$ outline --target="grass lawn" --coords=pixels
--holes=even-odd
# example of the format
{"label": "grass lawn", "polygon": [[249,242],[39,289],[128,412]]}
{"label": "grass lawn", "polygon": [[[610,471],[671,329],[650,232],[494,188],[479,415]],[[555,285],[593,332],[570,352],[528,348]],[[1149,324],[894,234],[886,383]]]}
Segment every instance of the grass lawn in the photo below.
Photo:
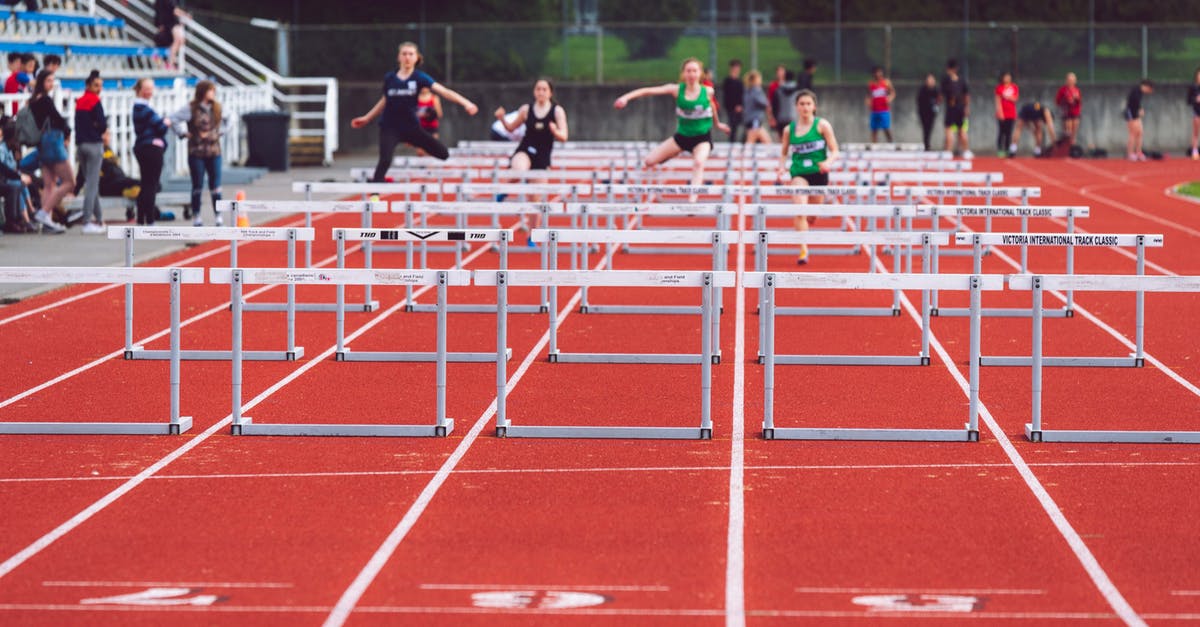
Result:
{"label": "grass lawn", "polygon": [[1200,198],[1200,181],[1188,182],[1177,187],[1175,191],[1180,194],[1186,195],[1198,198]]}

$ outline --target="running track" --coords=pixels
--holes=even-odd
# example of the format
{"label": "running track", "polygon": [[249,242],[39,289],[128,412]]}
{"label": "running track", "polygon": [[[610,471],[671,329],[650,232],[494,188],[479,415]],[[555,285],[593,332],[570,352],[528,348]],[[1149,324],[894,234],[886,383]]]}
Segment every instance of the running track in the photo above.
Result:
{"label": "running track", "polygon": [[[769,442],[759,439],[762,399],[754,292],[728,290],[722,324],[722,363],[714,368],[714,440],[700,443],[494,439],[494,370],[487,364],[450,364],[448,411],[457,429],[446,439],[229,437],[229,365],[185,361],[182,408],[197,424],[183,437],[0,436],[0,623],[7,625],[751,625],[1008,622],[1026,625],[1180,624],[1200,620],[1199,451],[1187,445],[1030,444],[1020,435],[1030,412],[1028,368],[984,368],[982,393],[985,414],[978,444]],[[113,359],[121,340],[121,288],[58,304],[92,285],[45,294],[0,310],[0,420],[162,419],[166,408],[165,364]],[[1046,375],[1044,416],[1058,428],[1194,428],[1200,405],[1196,296],[1149,295],[1146,369],[1050,369]],[[692,425],[699,406],[695,366],[547,364],[543,316],[512,316],[509,418],[526,423]],[[934,319],[935,355],[930,368],[782,367],[777,371],[776,414],[779,425],[959,427],[966,414],[967,321]],[[245,396],[256,421],[426,422],[432,420],[432,365],[334,363],[332,316],[299,313],[297,339],[307,357],[296,363],[246,363]],[[1078,227],[1094,233],[1164,233],[1167,246],[1149,252],[1150,273],[1200,274],[1198,206],[1163,194],[1170,185],[1196,176],[1191,162],[1147,163],[977,160],[977,170],[1003,170],[1012,184],[1043,186],[1042,204],[1088,204],[1094,213]],[[687,352],[695,349],[700,323],[690,318],[580,315],[563,291],[560,344],[567,350]],[[899,319],[780,318],[780,352],[913,352],[919,338],[911,307]],[[1047,354],[1123,354],[1133,333],[1133,297],[1081,293],[1075,320],[1047,320]],[[432,350],[433,316],[399,311],[400,291],[376,288],[384,313],[347,315],[354,349]],[[204,284],[184,287],[185,347],[216,348],[229,342],[228,290]],[[984,355],[1029,351],[1028,319],[984,319]],[[493,350],[494,317],[452,313],[450,350]],[[165,289],[139,290],[135,337],[148,338],[166,328]],[[247,348],[276,348],[285,342],[279,314],[248,314]],[[1076,268],[1089,273],[1131,273],[1133,260],[1115,250],[1081,251]],[[702,268],[702,258],[622,255],[618,267]],[[214,243],[155,262],[223,265],[226,255]],[[243,265],[277,265],[284,253],[269,243],[241,250]],[[862,271],[865,257],[816,257],[813,270]],[[1061,252],[1030,249],[1032,269],[1062,267]],[[985,306],[1022,305],[1021,293],[985,295]],[[596,290],[593,302],[644,301],[646,297]],[[985,272],[1012,273],[1011,257],[990,255]],[[477,302],[492,297],[488,288],[468,288],[451,296]],[[969,272],[968,258],[945,258],[942,272]],[[320,236],[314,259],[330,259],[333,244]],[[480,253],[470,267],[494,267],[494,255]],[[326,300],[330,293],[300,289],[300,299]],[[1062,230],[1062,224],[1034,221],[1030,230]],[[694,302],[695,294],[667,295],[662,302]],[[773,268],[789,272],[790,257],[777,256]],[[513,266],[532,264],[531,256],[514,255]],[[282,299],[279,288],[253,300]]]}

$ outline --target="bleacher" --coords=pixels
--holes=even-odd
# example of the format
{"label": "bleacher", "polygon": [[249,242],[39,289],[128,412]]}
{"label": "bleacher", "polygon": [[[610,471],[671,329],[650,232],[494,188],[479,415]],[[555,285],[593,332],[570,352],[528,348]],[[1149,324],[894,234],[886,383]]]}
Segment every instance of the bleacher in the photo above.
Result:
{"label": "bleacher", "polygon": [[59,79],[68,82],[67,89],[76,87],[75,81],[82,81],[93,70],[99,70],[102,75],[120,85],[131,84],[139,78],[147,76],[163,79],[181,77],[182,73],[166,68],[167,49],[136,45],[125,37],[125,23],[122,19],[79,13],[55,13],[0,10],[0,55],[12,52],[28,52],[40,56],[54,54],[63,58],[63,65],[58,73]]}

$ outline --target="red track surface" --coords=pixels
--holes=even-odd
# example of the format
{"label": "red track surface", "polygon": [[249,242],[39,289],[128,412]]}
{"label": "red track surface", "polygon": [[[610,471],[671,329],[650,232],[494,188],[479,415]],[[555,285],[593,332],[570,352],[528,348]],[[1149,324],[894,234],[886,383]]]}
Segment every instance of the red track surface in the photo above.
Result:
{"label": "red track surface", "polygon": [[[230,367],[226,363],[184,362],[182,407],[197,423],[184,437],[0,436],[0,625],[317,625],[341,603],[350,625],[622,625],[961,624],[972,618],[1035,625],[1200,622],[1199,449],[1186,445],[1031,444],[1021,434],[1030,414],[1029,368],[984,368],[981,399],[987,410],[980,443],[767,442],[758,437],[763,403],[754,292],[746,291],[743,363],[737,363],[735,290],[726,290],[721,340],[722,363],[714,367],[712,442],[535,441],[492,438],[495,369],[488,364],[450,364],[448,410],[457,427],[448,439],[232,437],[228,433]],[[121,349],[123,294],[115,289],[0,325],[0,420],[166,420],[166,363],[109,359],[25,398],[9,399]],[[700,407],[697,366],[549,364],[545,359],[545,317],[518,313],[510,319],[509,418],[519,424],[695,425]],[[1047,369],[1043,413],[1053,428],[1195,429],[1200,405],[1196,296],[1147,296],[1146,369]],[[433,415],[433,365],[335,363],[332,315],[300,313],[296,333],[306,358],[294,363],[246,362],[244,398],[256,422],[429,423]],[[779,367],[775,415],[779,426],[959,427],[966,419],[966,397],[952,372],[967,373],[967,320],[935,317],[932,331],[952,363],[935,353],[931,367]],[[1004,170],[1008,184],[1043,186],[1042,204],[1090,204],[1094,215],[1077,226],[1095,233],[1164,233],[1167,247],[1149,251],[1149,273],[1200,274],[1200,206],[1163,195],[1169,185],[1196,177],[1191,162],[1149,163],[977,160],[977,170]],[[779,351],[914,354],[920,331],[907,314],[898,318],[779,318]],[[570,315],[559,333],[562,350],[695,352],[700,323],[691,317]],[[387,316],[350,345],[357,350],[432,350],[433,315],[395,312],[347,315],[347,331]],[[186,349],[229,345],[228,290],[220,285],[184,286],[184,318],[210,313],[183,328]],[[1086,315],[1046,321],[1046,354],[1124,355],[1129,349]],[[1133,295],[1080,293],[1076,304],[1126,338],[1133,338]],[[1029,319],[985,318],[983,354],[1029,354]],[[496,319],[481,314],[450,314],[450,350],[493,351]],[[137,339],[166,328],[165,288],[137,289]],[[248,313],[246,349],[277,349],[285,343],[281,314]],[[1132,258],[1109,249],[1079,251],[1079,273],[1132,273]],[[704,268],[700,257],[622,255],[617,267]],[[271,243],[243,247],[242,265],[278,265],[283,252]],[[55,291],[0,310],[1,321],[91,287]],[[865,271],[865,258],[819,256],[812,270]],[[1033,270],[1061,272],[1061,251],[1030,249]],[[805,305],[891,300],[831,292],[806,296]],[[1028,306],[1028,293],[987,293],[984,306]],[[592,302],[641,301],[645,295],[596,289]],[[458,303],[494,299],[488,288],[452,291]],[[386,312],[403,298],[399,289],[374,289]],[[1014,273],[1002,255],[990,255],[984,272]],[[212,244],[154,262],[168,266],[218,246]],[[970,259],[947,257],[942,272],[968,272]],[[653,296],[670,303],[696,303],[698,292]],[[300,300],[332,300],[331,290],[301,289]],[[334,247],[319,236],[313,259],[328,259]],[[1063,225],[1034,220],[1031,231],[1061,230]],[[513,302],[533,302],[535,291],[514,290]],[[302,368],[303,372],[269,395],[256,397]],[[788,256],[776,256],[772,268],[791,271]],[[513,255],[513,266],[533,265],[533,256]],[[253,301],[282,300],[276,288]],[[942,307],[964,304],[953,295],[943,295]],[[472,267],[495,267],[490,253]],[[350,221],[324,218],[317,229]],[[222,266],[224,252],[202,262]],[[999,219],[996,231],[1018,228]]]}

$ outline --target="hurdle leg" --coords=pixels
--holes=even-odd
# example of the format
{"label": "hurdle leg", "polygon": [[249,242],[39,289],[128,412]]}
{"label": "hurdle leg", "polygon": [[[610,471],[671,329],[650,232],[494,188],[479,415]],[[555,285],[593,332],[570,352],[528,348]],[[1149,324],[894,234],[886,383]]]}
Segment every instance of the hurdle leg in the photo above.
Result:
{"label": "hurdle leg", "polygon": [[[1144,290],[1138,289],[1135,294],[1136,309],[1135,324],[1135,352],[1133,356],[1135,360],[1135,367],[1144,367]],[[1144,276],[1145,256],[1144,236],[1139,235],[1137,239],[1137,276]]]}
{"label": "hurdle leg", "polygon": [[[413,244],[412,240],[405,243],[405,259],[406,267],[410,269],[414,269]],[[411,311],[414,304],[413,294],[414,290],[412,285],[405,285],[405,311]],[[413,212],[411,203],[406,203],[405,208],[405,227],[409,229],[413,228]]]}
{"label": "hurdle leg", "polygon": [[[133,297],[133,283],[125,283],[125,346],[124,355],[125,359],[132,359],[133,351],[137,348],[133,346]],[[125,255],[126,267],[134,268],[133,253],[134,230],[128,227],[124,230],[125,236]]]}
{"label": "hurdle leg", "polygon": [[434,436],[445,437],[453,428],[453,420],[446,418],[446,387],[447,353],[447,274],[443,271],[438,273],[437,296],[437,350],[436,373],[437,416]]}
{"label": "hurdle leg", "polygon": [[[1066,270],[1067,275],[1074,274],[1074,254],[1075,250],[1073,245],[1068,245],[1067,249]],[[1067,317],[1073,317],[1074,290],[1067,290],[1066,297],[1065,313]],[[1067,233],[1074,233],[1074,212],[1073,210],[1068,213],[1067,220]]]}
{"label": "hurdle leg", "polygon": [[969,362],[969,420],[967,426],[967,440],[972,441],[979,441],[978,419],[980,359],[981,311],[981,280],[978,275],[971,278],[970,301]]}
{"label": "hurdle leg", "polygon": [[1031,424],[1026,425],[1026,435],[1029,440],[1035,442],[1042,442],[1042,408],[1041,404],[1043,384],[1043,327],[1043,294],[1041,277],[1035,276],[1032,280],[1032,373],[1031,394],[1032,398],[1031,419]]}
{"label": "hurdle leg", "polygon": [[[295,343],[296,285],[289,283],[287,287],[286,322],[287,347],[285,355],[285,361],[293,361],[297,359],[298,353]],[[296,253],[295,249],[296,233],[293,228],[288,234],[287,246],[288,266],[294,268]]]}
{"label": "hurdle leg", "polygon": [[706,273],[702,290],[701,357],[701,416],[700,439],[712,439],[711,407],[712,365],[715,358],[712,336],[707,330],[714,315],[714,275]]}
{"label": "hurdle leg", "polygon": [[[548,309],[549,327],[548,362],[557,362],[558,353],[557,342],[557,329],[558,285],[549,285],[549,292],[550,303]],[[557,270],[558,261],[557,250],[557,233],[551,230],[547,244],[550,251],[550,270]]]}
{"label": "hurdle leg", "polygon": [[168,428],[169,434],[176,435],[187,429],[181,424],[180,411],[180,385],[181,381],[180,368],[181,355],[180,342],[181,277],[178,270],[174,270],[171,275],[170,292],[170,359],[169,374],[170,396],[170,424]]}
{"label": "hurdle leg", "polygon": [[241,435],[242,427],[247,420],[242,418],[243,357],[242,319],[243,311],[243,271],[235,268],[233,272],[231,288],[234,294],[232,301],[232,386],[232,414],[231,435]]}
{"label": "hurdle leg", "polygon": [[760,313],[760,327],[763,331],[760,335],[763,339],[759,349],[764,365],[764,390],[763,439],[774,439],[775,428],[773,419],[774,397],[774,387],[775,353],[774,349],[775,319],[774,309],[775,305],[774,274],[767,274],[764,278],[764,285],[760,291],[763,296],[764,306]]}
{"label": "hurdle leg", "polygon": [[[344,360],[347,350],[344,344],[345,292],[345,285],[340,283],[336,287],[335,315],[336,319],[336,345],[335,360],[340,361]],[[339,231],[336,235],[337,259],[337,268],[341,269],[345,268],[345,239],[344,232]]]}
{"label": "hurdle leg", "polygon": [[508,424],[506,413],[507,379],[507,317],[508,313],[507,284],[507,274],[504,270],[496,273],[497,279],[497,347],[496,370],[497,402],[496,417],[496,437],[505,437]]}
{"label": "hurdle leg", "polygon": [[[364,241],[362,245],[364,257],[364,267],[368,269],[373,268],[373,243],[369,241]],[[364,307],[367,311],[371,311],[372,295],[372,285],[369,283],[364,286]],[[372,217],[369,203],[364,205],[364,211],[362,217],[362,222],[363,228],[371,228],[372,224]]]}

